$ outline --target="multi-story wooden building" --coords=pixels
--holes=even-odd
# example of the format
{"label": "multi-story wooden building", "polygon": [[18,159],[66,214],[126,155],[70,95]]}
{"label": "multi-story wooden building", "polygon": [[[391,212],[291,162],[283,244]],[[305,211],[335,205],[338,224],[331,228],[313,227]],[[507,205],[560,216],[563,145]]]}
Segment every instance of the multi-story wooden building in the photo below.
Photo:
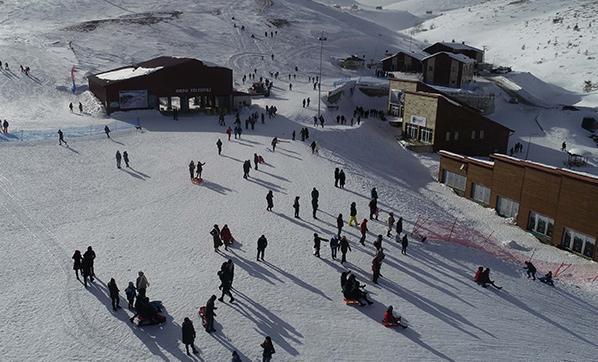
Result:
{"label": "multi-story wooden building", "polygon": [[425,83],[453,88],[462,88],[473,80],[474,72],[474,60],[462,54],[457,54],[446,52],[439,52],[422,59],[423,75],[423,80]]}
{"label": "multi-story wooden building", "polygon": [[456,54],[462,54],[475,61],[476,65],[484,62],[484,50],[479,49],[468,45],[463,42],[460,43],[452,41],[453,42],[438,42],[422,50],[429,54],[435,54],[441,52],[446,52]]}
{"label": "multi-story wooden building", "polygon": [[455,190],[458,194],[488,207],[494,208],[499,215],[512,218],[522,228],[531,232],[542,241],[598,261],[598,251],[596,245],[598,234],[598,176],[591,175],[523,160],[501,154],[493,154],[489,162],[444,151],[440,151],[440,164],[438,180]]}
{"label": "multi-story wooden building", "polygon": [[381,60],[382,66],[383,71],[388,72],[418,73],[422,73],[422,60],[430,54],[419,51],[400,51],[396,53]]}

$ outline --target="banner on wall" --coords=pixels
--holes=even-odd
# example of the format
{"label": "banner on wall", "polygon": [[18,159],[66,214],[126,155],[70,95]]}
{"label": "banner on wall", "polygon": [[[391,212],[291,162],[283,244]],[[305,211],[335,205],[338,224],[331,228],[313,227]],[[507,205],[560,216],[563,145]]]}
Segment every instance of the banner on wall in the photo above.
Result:
{"label": "banner on wall", "polygon": [[129,90],[125,91],[119,91],[119,105],[120,109],[129,109],[148,108],[148,94],[147,90]]}

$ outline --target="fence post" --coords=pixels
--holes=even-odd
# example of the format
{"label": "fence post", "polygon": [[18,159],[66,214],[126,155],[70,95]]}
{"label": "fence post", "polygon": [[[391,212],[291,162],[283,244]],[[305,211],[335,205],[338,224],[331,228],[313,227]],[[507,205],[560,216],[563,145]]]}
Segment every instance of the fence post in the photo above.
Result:
{"label": "fence post", "polygon": [[452,237],[453,231],[457,221],[456,218],[455,219],[451,227],[449,235],[448,241],[451,241],[452,239]]}
{"label": "fence post", "polygon": [[486,238],[486,242],[489,242],[491,237],[492,237],[495,231],[494,229]]}

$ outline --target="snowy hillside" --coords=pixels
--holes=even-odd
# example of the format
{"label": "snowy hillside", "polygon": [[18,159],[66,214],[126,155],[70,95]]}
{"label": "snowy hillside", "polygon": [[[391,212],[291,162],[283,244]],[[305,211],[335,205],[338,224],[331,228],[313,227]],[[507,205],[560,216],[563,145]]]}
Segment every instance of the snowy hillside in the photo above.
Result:
{"label": "snowy hillside", "polygon": [[[177,360],[228,361],[234,349],[244,361],[260,361],[264,336],[271,336],[276,350],[273,361],[368,361],[593,360],[598,346],[594,336],[598,321],[597,264],[544,244],[491,210],[461,198],[435,180],[438,164],[437,155],[415,155],[401,147],[387,123],[369,117],[354,127],[333,122],[340,113],[350,118],[355,106],[383,109],[387,98],[368,96],[357,89],[338,111],[322,108],[327,121],[325,128],[312,127],[318,97],[307,78],[318,73],[320,43],[315,39],[325,31],[323,85],[325,91],[340,79],[371,73],[342,71],[332,60],[355,52],[377,60],[387,48],[408,47],[410,40],[356,13],[309,0],[144,1],[4,0],[2,10],[7,16],[0,23],[1,60],[11,65],[0,73],[0,118],[12,121],[7,142],[0,142],[0,313],[0,354],[3,360]],[[255,70],[259,77],[278,70],[285,76],[299,68],[292,92],[282,80],[275,85],[272,97],[261,99],[240,114],[241,119],[275,104],[279,114],[229,142],[213,115],[181,115],[178,122],[153,111],[114,113],[108,119],[86,88],[85,76],[159,55],[177,55],[194,57],[233,68],[236,87],[242,88],[241,76]],[[345,265],[331,258],[327,242],[322,244],[321,259],[313,255],[313,233],[328,239],[335,232],[338,213],[348,220],[350,203],[356,202],[359,221],[366,217],[372,187],[379,193],[380,220],[370,220],[365,245],[359,244],[359,229],[343,225],[352,250]],[[142,269],[150,282],[147,295],[165,306],[166,323],[140,328],[130,322],[123,291]],[[216,333],[206,334],[197,313],[212,294],[220,295],[217,271],[229,257],[235,263],[234,302],[217,302]],[[339,273],[350,269],[365,286],[374,305],[362,307],[344,305]],[[71,257],[75,248],[84,251],[89,244],[96,250],[96,281],[87,289],[75,278]],[[404,218],[403,229],[410,242],[405,256],[393,236],[386,238],[388,212]],[[214,224],[229,226],[236,241],[229,251],[214,252],[210,230]],[[181,323],[188,316],[195,325],[199,355],[187,357],[181,341]],[[372,283],[373,240],[381,233],[386,254],[378,286]],[[539,275],[554,271],[556,288],[525,278],[522,261],[533,257]],[[385,328],[380,321],[388,304],[409,321],[408,329]],[[480,287],[471,280],[480,265],[489,267],[500,290]],[[190,183],[187,166],[191,160],[205,162],[202,185]],[[122,309],[113,312],[106,284],[113,277],[119,285]],[[256,154],[264,155],[265,163],[243,180],[241,164]],[[263,234],[269,239],[264,262],[255,261],[257,240]],[[311,217],[310,192],[315,187],[321,192],[317,220]],[[346,189],[334,188],[334,167],[345,169],[347,181]],[[131,168],[115,168],[116,150],[130,154]],[[538,120],[550,130],[557,128],[555,116],[547,109]],[[291,141],[291,132],[309,127],[309,141]],[[69,147],[56,145],[55,129],[63,128]],[[75,65],[78,94],[70,94],[70,69]],[[293,218],[292,202],[300,195],[301,219]],[[265,196],[270,189],[274,194],[274,210],[267,213]],[[506,96],[501,96],[497,113],[508,115]],[[70,102],[84,104],[84,114],[68,110]],[[519,112],[535,116],[537,108],[521,104]],[[114,126],[111,140],[100,132],[106,123]],[[19,64],[31,67],[31,77],[20,73]],[[368,16],[380,14],[371,2],[367,4]],[[279,32],[273,39],[261,37],[267,29]],[[316,140],[320,151],[314,155],[308,144]],[[274,153],[270,145],[273,136],[281,140]],[[225,144],[219,157],[215,143],[220,138]],[[304,109],[300,102],[310,96],[312,104]],[[400,21],[414,19],[404,10]],[[144,130],[133,128],[138,117]],[[227,126],[233,123],[233,115],[226,115]],[[527,124],[519,129],[533,132]],[[430,237],[419,243],[419,235]]]}

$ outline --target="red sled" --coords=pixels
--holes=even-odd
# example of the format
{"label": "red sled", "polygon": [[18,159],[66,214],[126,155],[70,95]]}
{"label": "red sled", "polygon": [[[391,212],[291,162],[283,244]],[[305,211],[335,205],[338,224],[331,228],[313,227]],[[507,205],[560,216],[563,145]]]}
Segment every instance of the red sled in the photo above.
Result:
{"label": "red sled", "polygon": [[346,305],[354,305],[359,304],[361,303],[357,300],[347,299],[346,298],[343,300]]}
{"label": "red sled", "polygon": [[192,181],[193,184],[198,185],[202,183],[203,179],[201,178],[193,178]]}
{"label": "red sled", "polygon": [[201,306],[199,309],[198,313],[200,317],[202,322],[202,326],[205,328],[207,326],[206,313],[206,306]]}
{"label": "red sled", "polygon": [[404,329],[408,328],[408,321],[401,317],[399,322],[397,323],[390,323],[382,321],[383,325],[388,328],[392,328],[399,327]]}

